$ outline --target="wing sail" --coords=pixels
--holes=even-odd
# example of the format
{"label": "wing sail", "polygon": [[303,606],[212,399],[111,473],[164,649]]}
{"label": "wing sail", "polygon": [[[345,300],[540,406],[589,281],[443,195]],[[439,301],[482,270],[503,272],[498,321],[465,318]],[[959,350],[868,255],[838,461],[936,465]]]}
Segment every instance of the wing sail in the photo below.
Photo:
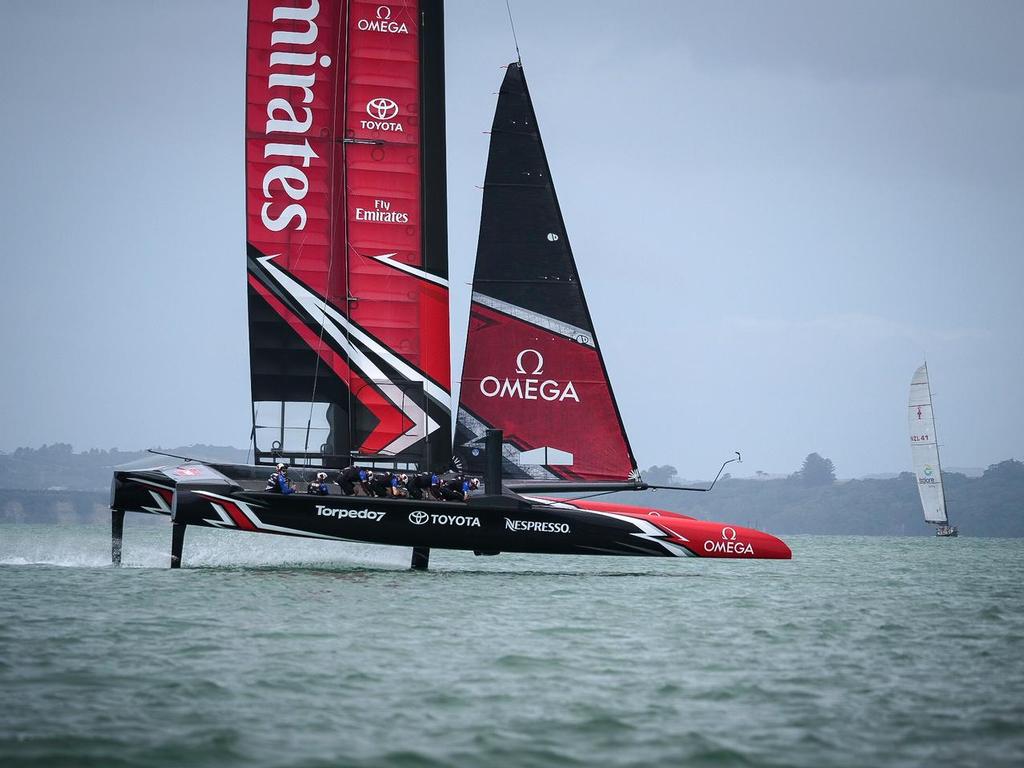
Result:
{"label": "wing sail", "polygon": [[254,430],[258,462],[308,455],[330,466],[345,465],[355,457],[375,457],[426,465],[445,459],[450,441],[450,365],[445,204],[443,69],[443,26],[440,0],[406,0],[384,4],[359,0],[250,0],[248,25],[246,151],[250,355]]}

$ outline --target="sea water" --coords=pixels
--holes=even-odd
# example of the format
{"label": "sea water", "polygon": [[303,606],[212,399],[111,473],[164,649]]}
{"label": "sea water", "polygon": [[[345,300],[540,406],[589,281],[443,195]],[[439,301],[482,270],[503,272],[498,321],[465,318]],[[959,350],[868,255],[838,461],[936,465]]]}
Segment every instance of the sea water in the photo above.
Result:
{"label": "sea water", "polygon": [[183,570],[168,570],[169,525],[137,523],[129,515],[123,568],[110,567],[107,527],[0,525],[0,766],[32,766],[986,766],[1024,766],[1024,541],[985,539],[791,537],[793,561],[738,561],[433,553],[429,573],[407,571],[410,550],[301,540],[189,528]]}

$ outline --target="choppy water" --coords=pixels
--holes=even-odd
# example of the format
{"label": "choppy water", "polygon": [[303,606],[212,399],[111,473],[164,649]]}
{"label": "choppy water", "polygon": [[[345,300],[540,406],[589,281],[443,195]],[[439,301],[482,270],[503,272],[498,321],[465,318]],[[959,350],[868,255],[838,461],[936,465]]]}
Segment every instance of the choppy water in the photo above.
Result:
{"label": "choppy water", "polygon": [[753,562],[473,555],[434,552],[429,574],[405,571],[409,551],[189,529],[183,571],[167,571],[169,526],[128,524],[124,569],[110,568],[106,527],[0,526],[0,763],[4,766],[662,766],[989,766],[1024,764],[1024,545],[1020,540],[792,537],[794,561]]}

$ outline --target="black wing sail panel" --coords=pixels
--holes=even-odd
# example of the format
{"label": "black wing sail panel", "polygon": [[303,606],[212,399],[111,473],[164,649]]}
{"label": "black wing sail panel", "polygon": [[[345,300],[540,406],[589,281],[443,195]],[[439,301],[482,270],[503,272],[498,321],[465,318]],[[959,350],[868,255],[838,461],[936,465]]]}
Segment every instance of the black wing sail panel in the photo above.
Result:
{"label": "black wing sail panel", "polygon": [[456,430],[456,452],[470,470],[481,468],[484,431],[490,427],[504,430],[503,465],[506,476],[538,479],[625,480],[636,468],[599,348],[558,203],[525,78],[520,64],[509,65],[501,88],[490,141],[469,326]]}

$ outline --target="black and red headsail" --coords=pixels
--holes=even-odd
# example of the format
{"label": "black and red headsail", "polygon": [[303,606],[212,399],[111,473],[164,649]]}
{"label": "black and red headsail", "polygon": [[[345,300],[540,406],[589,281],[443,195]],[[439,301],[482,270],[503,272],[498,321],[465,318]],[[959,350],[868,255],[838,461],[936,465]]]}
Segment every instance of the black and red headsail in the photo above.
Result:
{"label": "black and red headsail", "polygon": [[353,457],[373,455],[420,463],[440,463],[448,456],[451,437],[443,77],[443,33],[441,0],[250,0],[248,26],[246,148],[249,318],[253,410],[257,460],[311,453],[331,465],[347,464]]}
{"label": "black and red headsail", "polygon": [[505,477],[580,480],[626,480],[636,467],[611,388],[563,222],[522,67],[515,62],[508,67],[499,97],[491,135],[471,308],[456,427],[455,451],[470,471],[482,467],[485,430],[498,427],[504,431],[503,470]]}

